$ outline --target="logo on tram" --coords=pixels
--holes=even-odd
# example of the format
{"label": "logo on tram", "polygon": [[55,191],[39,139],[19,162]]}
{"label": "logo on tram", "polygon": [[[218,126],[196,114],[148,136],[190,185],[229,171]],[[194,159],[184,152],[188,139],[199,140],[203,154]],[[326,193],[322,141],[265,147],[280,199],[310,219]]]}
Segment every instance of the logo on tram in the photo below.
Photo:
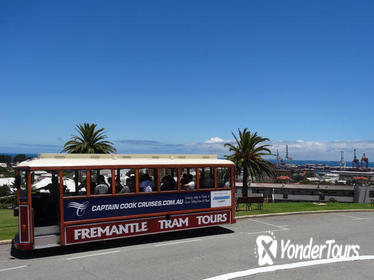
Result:
{"label": "logo on tram", "polygon": [[76,215],[79,216],[83,216],[85,212],[86,208],[87,209],[89,202],[90,201],[87,201],[83,203],[71,202],[68,204],[68,208],[75,208],[76,210]]}

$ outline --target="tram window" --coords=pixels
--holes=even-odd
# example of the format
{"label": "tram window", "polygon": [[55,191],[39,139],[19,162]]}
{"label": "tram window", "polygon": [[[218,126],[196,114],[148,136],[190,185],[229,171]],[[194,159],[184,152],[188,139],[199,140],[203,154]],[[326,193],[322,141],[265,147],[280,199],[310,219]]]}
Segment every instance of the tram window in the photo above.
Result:
{"label": "tram window", "polygon": [[199,183],[200,189],[203,188],[214,188],[214,168],[209,167],[205,167],[203,168],[199,168]]}
{"label": "tram window", "polygon": [[27,201],[28,196],[27,191],[27,175],[26,171],[22,170],[21,169],[19,173],[20,177],[20,201]]}
{"label": "tram window", "polygon": [[110,169],[100,169],[98,170],[91,170],[91,178],[90,182],[91,194],[94,195],[107,194],[111,194],[112,192],[112,174]]}
{"label": "tram window", "polygon": [[183,190],[191,190],[196,189],[196,168],[181,168],[181,173],[180,171],[181,176],[180,181],[182,191]]}
{"label": "tram window", "polygon": [[43,196],[47,195],[55,198],[59,197],[60,189],[59,171],[35,171],[31,173],[31,180],[32,184],[31,185],[32,191],[33,193],[37,193]]}
{"label": "tram window", "polygon": [[160,179],[161,177],[160,185],[161,191],[166,191],[177,190],[177,180],[178,182],[177,175],[177,168],[160,168]]}
{"label": "tram window", "polygon": [[64,196],[69,196],[86,195],[87,191],[87,181],[86,170],[65,170],[67,171],[63,171],[63,178]]}
{"label": "tram window", "polygon": [[136,190],[136,177],[135,169],[116,169],[115,171],[115,175],[116,193],[134,193]]}
{"label": "tram window", "polygon": [[217,170],[217,184],[218,188],[230,188],[231,184],[231,172],[230,168],[227,168],[219,167],[215,170]]}
{"label": "tram window", "polygon": [[155,168],[141,168],[143,169],[139,169],[139,191],[142,192],[150,192],[157,191],[157,180],[158,182],[157,173],[157,169]]}

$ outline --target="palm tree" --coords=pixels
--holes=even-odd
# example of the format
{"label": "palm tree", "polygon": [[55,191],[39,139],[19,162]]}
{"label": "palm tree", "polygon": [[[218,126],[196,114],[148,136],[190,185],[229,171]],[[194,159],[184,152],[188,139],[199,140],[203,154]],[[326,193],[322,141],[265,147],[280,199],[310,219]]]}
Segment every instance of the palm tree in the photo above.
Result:
{"label": "palm tree", "polygon": [[263,178],[264,174],[270,176],[274,176],[274,171],[271,162],[263,159],[262,156],[268,155],[272,155],[269,144],[264,144],[262,143],[270,140],[257,135],[258,132],[252,133],[246,128],[242,131],[238,128],[239,140],[233,132],[232,134],[236,142],[236,146],[235,144],[226,143],[224,146],[228,146],[230,152],[234,153],[225,157],[233,161],[236,165],[239,170],[243,169],[243,196],[246,197],[248,196],[248,173],[253,181],[254,178]]}
{"label": "palm tree", "polygon": [[103,139],[108,138],[104,133],[104,127],[96,130],[97,124],[83,123],[85,124],[80,124],[75,127],[80,136],[73,135],[69,141],[65,143],[64,148],[61,152],[76,153],[96,153],[107,154],[116,152],[112,142]]}

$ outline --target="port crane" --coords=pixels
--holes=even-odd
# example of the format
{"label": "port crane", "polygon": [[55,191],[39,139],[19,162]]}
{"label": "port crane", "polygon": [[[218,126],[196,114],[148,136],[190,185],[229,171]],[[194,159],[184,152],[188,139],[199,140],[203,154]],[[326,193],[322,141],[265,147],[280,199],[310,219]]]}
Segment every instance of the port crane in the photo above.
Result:
{"label": "port crane", "polygon": [[346,168],[346,163],[344,157],[344,151],[341,151],[340,167],[341,168]]}
{"label": "port crane", "polygon": [[367,166],[364,168],[368,168],[368,163],[369,163],[368,159],[365,154],[364,152],[361,159],[361,168],[363,168],[363,162],[365,162],[365,166]]}
{"label": "port crane", "polygon": [[360,164],[356,154],[356,149],[354,149],[354,158],[352,162],[352,166],[353,168],[355,164],[357,169],[358,168],[360,167]]}
{"label": "port crane", "polygon": [[287,161],[292,161],[293,158],[289,156],[288,148],[288,144],[286,144],[286,157],[285,157]]}

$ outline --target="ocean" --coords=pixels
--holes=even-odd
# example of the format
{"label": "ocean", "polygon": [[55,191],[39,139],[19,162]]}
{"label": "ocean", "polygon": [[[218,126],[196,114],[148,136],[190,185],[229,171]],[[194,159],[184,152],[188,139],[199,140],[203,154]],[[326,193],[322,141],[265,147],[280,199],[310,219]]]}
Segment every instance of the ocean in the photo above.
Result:
{"label": "ocean", "polygon": [[[12,159],[18,154],[24,154],[22,153],[0,153],[0,155],[9,155]],[[26,157],[31,158],[37,157],[38,155],[39,154],[31,153],[25,153]]]}
{"label": "ocean", "polygon": [[[340,166],[340,161],[330,161],[312,160],[293,160],[288,163],[298,165],[315,164],[320,164],[329,166],[333,167]],[[346,163],[346,167],[352,167],[352,162],[347,161]],[[369,160],[369,167],[374,167],[374,162],[370,162]],[[276,163],[276,160],[270,160],[271,162]]]}

